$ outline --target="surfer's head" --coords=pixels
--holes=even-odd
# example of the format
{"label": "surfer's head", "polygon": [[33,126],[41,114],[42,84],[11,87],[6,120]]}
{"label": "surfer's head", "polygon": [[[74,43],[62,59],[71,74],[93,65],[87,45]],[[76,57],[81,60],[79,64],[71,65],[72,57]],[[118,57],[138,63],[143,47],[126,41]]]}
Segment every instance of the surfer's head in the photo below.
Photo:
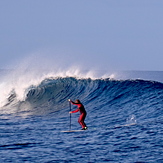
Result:
{"label": "surfer's head", "polygon": [[81,103],[79,99],[78,99],[74,102],[77,103]]}

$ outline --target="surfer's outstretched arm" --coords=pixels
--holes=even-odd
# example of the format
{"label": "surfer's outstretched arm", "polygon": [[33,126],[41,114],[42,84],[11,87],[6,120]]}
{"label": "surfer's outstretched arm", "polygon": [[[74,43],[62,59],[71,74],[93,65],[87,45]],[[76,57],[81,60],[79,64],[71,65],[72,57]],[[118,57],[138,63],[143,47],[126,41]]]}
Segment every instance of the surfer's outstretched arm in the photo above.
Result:
{"label": "surfer's outstretched arm", "polygon": [[79,111],[79,109],[77,109],[73,111],[68,112],[71,113],[75,113]]}
{"label": "surfer's outstretched arm", "polygon": [[73,102],[70,98],[68,101],[72,103],[74,105],[80,106],[81,104]]}
{"label": "surfer's outstretched arm", "polygon": [[67,100],[73,104],[76,104],[70,99]]}

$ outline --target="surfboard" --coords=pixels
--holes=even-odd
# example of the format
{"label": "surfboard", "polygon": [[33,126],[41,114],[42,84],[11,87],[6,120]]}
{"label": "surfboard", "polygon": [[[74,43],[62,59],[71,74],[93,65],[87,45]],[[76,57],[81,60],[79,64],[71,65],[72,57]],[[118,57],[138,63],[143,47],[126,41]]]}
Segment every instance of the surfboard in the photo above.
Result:
{"label": "surfboard", "polygon": [[69,130],[65,131],[60,131],[63,132],[75,132],[86,131],[84,130]]}

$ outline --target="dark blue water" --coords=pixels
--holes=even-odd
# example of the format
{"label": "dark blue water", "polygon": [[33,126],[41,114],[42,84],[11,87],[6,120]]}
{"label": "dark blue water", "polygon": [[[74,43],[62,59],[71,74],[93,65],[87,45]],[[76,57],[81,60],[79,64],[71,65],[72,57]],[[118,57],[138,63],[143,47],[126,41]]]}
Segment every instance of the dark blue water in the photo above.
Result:
{"label": "dark blue water", "polygon": [[[30,84],[24,93],[25,95],[23,100],[19,98],[18,91],[13,89],[7,97],[3,106],[1,106],[0,123],[0,162],[5,163],[10,162],[14,162],[18,163],[25,162],[29,163],[34,162],[49,163],[53,162],[58,163],[74,162],[75,163],[88,162],[92,163],[97,162],[123,162],[127,163],[140,162],[163,162],[163,104],[163,83],[157,80],[132,79],[120,80],[112,80],[108,78],[104,79],[79,79],[72,77],[64,77],[60,78],[48,78],[41,80],[39,84],[35,85]],[[68,101],[69,97],[73,100],[78,99],[84,104],[87,111],[86,123],[89,130],[78,132],[72,132],[64,133],[60,131],[69,130],[70,125],[73,130],[79,130],[80,126],[77,121],[79,114],[75,113],[71,115],[71,124],[70,124],[69,105]],[[73,105],[72,110],[77,109]]]}

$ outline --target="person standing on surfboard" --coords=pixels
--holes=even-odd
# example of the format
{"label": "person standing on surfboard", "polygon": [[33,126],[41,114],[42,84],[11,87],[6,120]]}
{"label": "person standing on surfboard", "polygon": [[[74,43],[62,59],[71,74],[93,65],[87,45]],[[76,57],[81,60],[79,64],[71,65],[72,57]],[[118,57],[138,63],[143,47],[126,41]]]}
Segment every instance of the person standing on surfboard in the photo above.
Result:
{"label": "person standing on surfboard", "polygon": [[70,101],[73,105],[77,105],[78,108],[76,110],[68,112],[71,114],[71,113],[75,113],[79,111],[80,111],[80,115],[78,121],[78,123],[82,126],[82,130],[87,130],[87,127],[84,121],[86,117],[87,113],[83,105],[80,101],[80,100],[77,99],[74,103],[73,101],[69,99],[68,101]]}

